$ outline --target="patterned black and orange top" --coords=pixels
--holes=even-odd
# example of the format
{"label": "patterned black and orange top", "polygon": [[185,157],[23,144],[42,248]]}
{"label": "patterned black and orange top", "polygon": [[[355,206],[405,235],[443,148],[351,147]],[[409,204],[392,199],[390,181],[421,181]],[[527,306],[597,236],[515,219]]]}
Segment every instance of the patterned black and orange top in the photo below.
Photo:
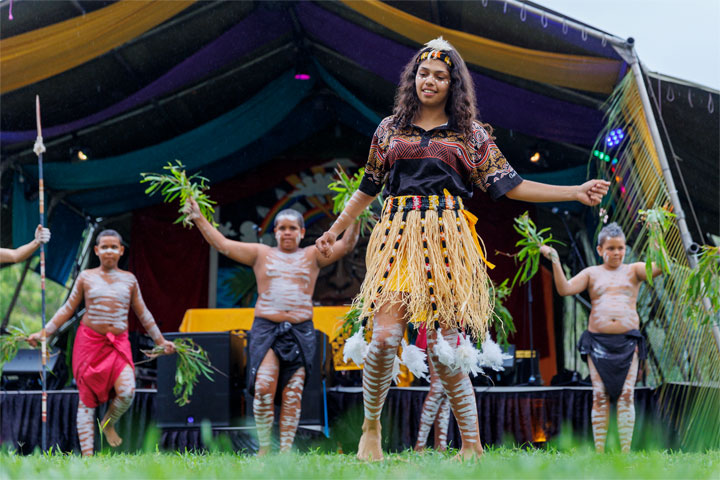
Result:
{"label": "patterned black and orange top", "polygon": [[372,140],[369,156],[359,190],[371,196],[377,195],[382,188],[383,183],[387,181],[385,194],[389,196],[412,195],[440,195],[445,188],[453,195],[468,198],[472,197],[473,186],[479,187],[495,200],[524,181],[510,165],[486,131],[478,122],[474,122],[472,136],[467,142],[463,135],[451,128],[452,122],[427,131],[415,125],[395,126],[393,116],[385,118],[378,126]]}

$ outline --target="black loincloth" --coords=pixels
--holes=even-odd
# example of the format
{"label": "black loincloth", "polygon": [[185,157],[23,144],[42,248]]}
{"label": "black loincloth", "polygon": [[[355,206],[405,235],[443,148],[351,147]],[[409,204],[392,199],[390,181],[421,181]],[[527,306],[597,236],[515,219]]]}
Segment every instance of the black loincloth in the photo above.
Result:
{"label": "black loincloth", "polygon": [[275,404],[280,404],[283,389],[294,373],[301,367],[305,367],[306,376],[309,374],[315,354],[316,344],[315,330],[312,320],[308,320],[301,323],[295,324],[288,322],[275,322],[259,317],[255,317],[250,333],[248,358],[249,368],[247,387],[250,395],[254,395],[256,373],[268,350],[272,348],[280,361],[278,384],[275,399]]}
{"label": "black loincloth", "polygon": [[587,355],[589,355],[604,384],[611,401],[615,401],[620,395],[630,367],[637,346],[639,360],[644,360],[646,356],[646,349],[643,335],[637,330],[633,330],[620,334],[610,334],[594,333],[586,330],[580,338],[577,346],[583,360],[587,362]]}

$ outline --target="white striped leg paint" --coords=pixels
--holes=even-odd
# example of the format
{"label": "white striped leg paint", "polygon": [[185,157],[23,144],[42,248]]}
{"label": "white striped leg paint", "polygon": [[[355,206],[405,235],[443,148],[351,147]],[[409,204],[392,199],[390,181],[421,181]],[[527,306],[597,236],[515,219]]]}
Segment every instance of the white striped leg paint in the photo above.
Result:
{"label": "white striped leg paint", "polygon": [[272,429],[274,418],[274,398],[277,384],[279,369],[277,363],[277,359],[273,356],[273,361],[267,362],[268,357],[266,356],[259,368],[256,375],[255,388],[255,393],[253,403],[253,409],[256,425],[260,452],[265,453],[271,448]]}
{"label": "white striped leg paint", "polygon": [[119,419],[130,407],[134,398],[136,381],[132,368],[128,365],[121,373],[115,385],[116,396],[111,403],[105,418],[109,419],[108,426],[114,426]]}
{"label": "white striped leg paint", "polygon": [[447,396],[443,396],[442,400],[435,423],[435,450],[444,451],[447,449],[447,437],[450,415],[450,405]]}
{"label": "white striped leg paint", "polygon": [[618,432],[622,451],[626,453],[630,451],[631,447],[635,420],[634,395],[634,390],[637,377],[639,360],[636,350],[620,395],[617,402],[617,418]]}
{"label": "white striped leg paint", "polygon": [[593,403],[591,413],[591,419],[595,448],[598,453],[604,452],[607,434],[609,419],[610,401],[609,396],[606,391],[605,386],[589,355],[588,358],[588,365],[590,372],[593,390]]}
{"label": "white striped leg paint", "polygon": [[280,452],[287,452],[291,450],[301,415],[301,410],[302,396],[305,380],[305,368],[301,367],[293,375],[286,386],[283,391],[283,397],[280,415]]}
{"label": "white striped leg paint", "polygon": [[394,361],[404,330],[404,325],[396,324],[381,326],[376,324],[373,328],[373,334],[364,365],[363,378],[363,390],[364,412],[365,418],[369,420],[379,420],[392,378],[392,370]]}
{"label": "white striped leg paint", "polygon": [[[479,433],[477,407],[474,390],[468,376],[459,369],[453,369],[438,361],[437,355],[431,354],[429,358],[441,379],[445,391],[447,395],[458,425],[461,436],[463,449],[481,449]],[[442,333],[445,339],[452,345],[456,344],[458,332],[454,330],[443,330]],[[428,351],[433,352],[437,333],[434,331],[428,334]]]}
{"label": "white striped leg paint", "polygon": [[430,384],[430,388],[423,404],[423,409],[421,415],[417,441],[415,446],[416,450],[420,450],[426,446],[429,433],[438,415],[440,408],[443,403],[447,404],[446,399],[441,380],[433,368],[431,368]]}
{"label": "white striped leg paint", "polygon": [[94,430],[95,408],[85,406],[81,399],[79,400],[76,421],[77,429],[82,456],[92,456],[94,452]]}

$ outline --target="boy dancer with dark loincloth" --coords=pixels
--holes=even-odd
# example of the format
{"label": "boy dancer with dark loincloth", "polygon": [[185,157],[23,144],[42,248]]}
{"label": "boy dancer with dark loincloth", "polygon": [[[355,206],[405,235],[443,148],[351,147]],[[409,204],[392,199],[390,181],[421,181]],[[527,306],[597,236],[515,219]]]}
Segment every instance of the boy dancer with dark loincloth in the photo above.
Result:
{"label": "boy dancer with dark loincloth", "polygon": [[96,268],[85,270],[79,275],[68,299],[42,331],[32,334],[28,339],[29,344],[36,346],[42,335],[52,335],[71,317],[84,298],[86,309],[77,331],[73,349],[73,372],[79,391],[77,426],[82,455],[87,456],[93,455],[95,407],[107,401],[113,389],[115,395],[101,423],[101,428],[109,444],[114,447],[120,445],[122,440],[113,426],[130,406],[135,392],[134,366],[128,336],[128,312],[131,307],[156,345],[163,346],[166,354],[174,353],[174,343],[165,340],[143,300],[136,277],[132,273],[118,269],[118,263],[124,252],[121,235],[113,230],[104,230],[97,236],[94,250],[102,265]]}
{"label": "boy dancer with dark loincloth", "polygon": [[203,217],[195,201],[189,198],[184,212],[195,224],[208,242],[222,254],[240,263],[252,267],[257,281],[258,297],[255,307],[255,317],[250,335],[249,356],[250,374],[248,380],[248,390],[254,395],[253,408],[258,434],[260,456],[270,453],[276,391],[282,392],[280,419],[280,452],[291,450],[301,413],[301,402],[305,379],[313,361],[316,347],[314,327],[312,322],[313,310],[312,296],[320,269],[336,261],[352,250],[358,240],[359,224],[352,226],[339,242],[339,248],[329,257],[320,255],[315,245],[300,249],[299,244],[305,233],[304,220],[300,213],[292,209],[280,210],[274,221],[274,230],[278,246],[274,248],[263,244],[239,242],[227,239]]}
{"label": "boy dancer with dark loincloth", "polygon": [[[587,289],[590,295],[592,306],[587,330],[581,336],[578,347],[583,359],[588,362],[593,390],[593,403],[591,415],[595,447],[598,452],[604,452],[609,419],[610,401],[617,400],[617,422],[622,452],[630,451],[635,420],[634,397],[634,388],[637,378],[639,361],[646,357],[644,339],[639,330],[639,318],[636,305],[640,284],[647,279],[645,264],[641,262],[630,264],[623,264],[626,246],[625,235],[616,223],[610,223],[599,232],[597,251],[603,260],[603,265],[587,267],[568,282],[557,253],[552,247],[542,246],[541,253],[552,262],[554,281],[559,294],[565,296],[578,294]],[[662,271],[653,265],[652,277],[658,276]]]}

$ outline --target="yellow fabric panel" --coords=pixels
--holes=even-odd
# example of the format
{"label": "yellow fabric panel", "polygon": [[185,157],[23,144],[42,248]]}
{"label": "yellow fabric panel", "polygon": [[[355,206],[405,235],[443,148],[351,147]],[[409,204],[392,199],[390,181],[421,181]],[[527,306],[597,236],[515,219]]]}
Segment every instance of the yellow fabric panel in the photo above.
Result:
{"label": "yellow fabric panel", "polygon": [[175,15],[193,4],[195,0],[155,1],[124,0],[91,13],[5,39],[0,44],[0,93],[5,93],[31,84],[61,73],[99,56],[129,41]]}
{"label": "yellow fabric panel", "polygon": [[[232,309],[188,309],[179,328],[179,332],[197,332],[243,330],[251,330],[254,314],[254,308],[236,308]],[[342,317],[348,312],[349,306],[319,306],[314,308],[313,320],[315,329],[319,330],[329,337],[329,341],[334,340],[343,321]]]}
{"label": "yellow fabric panel", "polygon": [[604,93],[611,93],[618,79],[622,63],[616,60],[587,56],[563,54],[535,50],[514,46],[434,24],[413,16],[377,0],[354,1],[350,0],[341,0],[347,7],[392,30],[416,42],[423,44],[440,35],[453,44],[466,62],[525,79],[581,90]]}

